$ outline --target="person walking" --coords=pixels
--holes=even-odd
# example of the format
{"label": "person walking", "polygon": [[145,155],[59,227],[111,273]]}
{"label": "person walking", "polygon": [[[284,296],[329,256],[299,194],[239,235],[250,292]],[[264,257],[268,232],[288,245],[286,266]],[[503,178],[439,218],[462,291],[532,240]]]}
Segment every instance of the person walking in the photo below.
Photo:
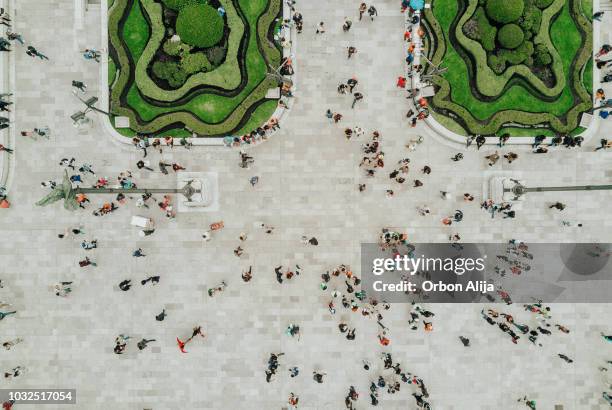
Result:
{"label": "person walking", "polygon": [[27,47],[26,54],[33,58],[38,57],[42,60],[49,60],[49,58],[45,55],[39,52],[37,49],[30,45],[30,46]]}
{"label": "person walking", "polygon": [[165,309],[163,309],[162,312],[155,316],[156,320],[157,321],[163,321],[167,315]]}
{"label": "person walking", "polygon": [[142,160],[139,160],[136,164],[138,169],[145,169],[150,171],[154,171],[154,169],[149,166],[150,164],[148,161],[146,162]]}
{"label": "person walking", "polygon": [[364,14],[367,10],[367,4],[364,2],[362,2],[359,7],[359,21],[361,21]]}
{"label": "person walking", "polygon": [[15,40],[16,40],[22,45],[24,45],[24,41],[22,35],[18,34],[19,33],[12,32],[9,30],[7,30],[6,33],[8,39],[12,41]]}
{"label": "person walking", "polygon": [[342,27],[344,32],[348,32],[352,26],[352,21],[347,17],[345,17],[344,23]]}
{"label": "person walking", "polygon": [[486,142],[486,137],[485,137],[481,135],[477,135],[475,139],[477,147],[477,150],[481,150],[480,149]]}
{"label": "person walking", "polygon": [[73,87],[79,90],[83,93],[87,93],[86,92],[87,87],[86,84],[81,81],[73,80],[72,81],[72,87]]}
{"label": "person walking", "polygon": [[612,141],[608,141],[610,140],[604,138],[600,139],[600,146],[595,149],[595,151],[599,151],[598,150],[610,148],[612,145]]}
{"label": "person walking", "polygon": [[492,166],[498,161],[500,157],[497,151],[493,152],[495,153],[489,155],[485,157],[489,162],[488,161],[488,166]]}
{"label": "person walking", "polygon": [[362,100],[364,97],[362,93],[358,92],[357,91],[354,95],[354,97],[353,102],[351,107],[353,110],[357,102]]}
{"label": "person walking", "polygon": [[0,152],[4,151],[8,153],[9,154],[13,154],[14,152],[14,150],[6,147],[4,145],[0,144]]}
{"label": "person walking", "polygon": [[101,54],[101,53],[94,49],[85,49],[83,52],[83,57],[87,60],[95,60],[96,62],[100,62]]}
{"label": "person walking", "polygon": [[323,21],[321,21],[318,25],[316,29],[316,34],[324,34],[326,30],[325,31],[325,26]]}
{"label": "person walking", "polygon": [[372,4],[368,9],[368,14],[371,19],[371,21],[374,21],[374,17],[379,15],[378,14],[377,10]]}
{"label": "person walking", "polygon": [[155,339],[148,339],[142,338],[137,344],[138,349],[142,351],[143,350],[147,347],[148,343],[155,341],[157,340]]}
{"label": "person walking", "polygon": [[554,208],[560,211],[563,211],[566,207],[566,205],[560,202],[556,202],[548,207],[550,208],[548,209],[552,209]]}
{"label": "person walking", "polygon": [[350,59],[357,51],[356,47],[352,46],[349,46],[347,49],[348,55],[348,59]]}
{"label": "person walking", "polygon": [[6,317],[13,314],[18,313],[15,311],[11,311],[7,312],[0,312],[0,320],[2,320]]}
{"label": "person walking", "polygon": [[352,94],[355,87],[357,86],[358,82],[357,78],[355,77],[353,77],[346,81],[349,88],[349,92]]}

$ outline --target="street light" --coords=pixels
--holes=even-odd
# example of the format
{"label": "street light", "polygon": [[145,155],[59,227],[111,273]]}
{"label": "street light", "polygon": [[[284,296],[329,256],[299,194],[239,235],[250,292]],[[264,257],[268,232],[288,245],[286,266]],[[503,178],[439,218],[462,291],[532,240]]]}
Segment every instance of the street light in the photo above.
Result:
{"label": "street light", "polygon": [[510,193],[514,196],[514,200],[518,200],[529,192],[553,192],[576,191],[585,191],[608,190],[612,190],[612,185],[588,185],[556,187],[526,187],[521,182],[514,179],[509,180],[515,184],[511,188],[503,187],[503,193]]}
{"label": "street light", "polygon": [[274,79],[279,83],[286,83],[292,86],[293,82],[291,78],[280,74],[280,70],[281,70],[288,60],[286,60],[285,63],[281,64],[278,69],[274,69],[272,65],[268,64],[268,72],[266,73],[266,77]]}
{"label": "street light", "polygon": [[85,100],[80,97],[79,96],[75,90],[73,94],[87,107],[84,112],[85,114],[89,111],[95,111],[99,113],[103,114],[107,116],[111,116],[113,114],[111,114],[96,107],[95,108],[95,104],[99,101],[97,97],[93,96]]}
{"label": "street light", "polygon": [[66,170],[64,176],[62,183],[55,188],[47,195],[35,204],[41,206],[49,205],[63,199],[64,201],[64,208],[68,210],[75,210],[79,207],[76,198],[76,194],[116,194],[120,193],[127,194],[153,194],[157,193],[164,194],[182,194],[190,203],[194,194],[201,194],[203,191],[192,186],[193,180],[187,181],[186,185],[178,189],[159,189],[137,188],[124,189],[120,188],[73,188]]}

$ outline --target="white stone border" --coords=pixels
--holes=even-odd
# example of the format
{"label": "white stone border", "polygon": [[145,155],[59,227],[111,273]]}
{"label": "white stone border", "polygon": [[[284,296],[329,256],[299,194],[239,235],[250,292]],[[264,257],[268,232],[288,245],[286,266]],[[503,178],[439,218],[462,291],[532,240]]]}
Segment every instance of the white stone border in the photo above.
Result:
{"label": "white stone border", "polygon": [[[455,133],[449,130],[433,118],[433,114],[430,111],[430,115],[424,120],[430,130],[437,135],[442,137],[452,142],[465,146],[466,142],[466,136]],[[580,134],[586,142],[594,136],[599,129],[601,118],[595,113],[588,128]],[[601,33],[600,28],[601,22],[594,20],[592,21],[593,43],[593,55],[599,50],[601,41]],[[514,137],[507,141],[504,145],[531,145],[535,139],[530,137]],[[593,88],[592,93],[594,102],[596,88],[594,84],[598,83],[599,73],[593,58],[592,70],[593,68]],[[415,79],[419,75],[415,74],[411,78],[412,89],[421,88],[419,78]],[[486,145],[498,145],[500,140],[496,137],[486,137]],[[420,60],[421,51],[420,40],[415,45],[415,61]],[[593,11],[599,10],[599,0],[593,0]],[[412,25],[406,9],[406,30]],[[406,64],[406,72],[408,75],[414,62],[412,65]],[[413,34],[411,38],[411,43],[415,41],[416,34],[413,28]],[[551,138],[547,137],[544,143],[550,143]],[[419,97],[418,95],[412,100],[416,101]],[[435,0],[429,2],[430,6]]]}
{"label": "white stone border", "polygon": [[[12,52],[0,52],[0,93],[14,92],[15,78],[15,60],[14,55],[17,51],[16,42],[11,43]],[[15,159],[14,161],[14,154],[0,153],[0,187],[4,187],[7,192],[12,184]],[[15,103],[11,107],[11,111],[8,115],[10,122],[10,127],[0,133],[0,143],[7,147],[15,149]],[[16,22],[16,18],[14,4],[14,0],[0,0],[0,7],[3,7],[11,17],[13,28]],[[13,101],[15,100],[13,95]]]}
{"label": "white stone border", "polygon": [[[110,57],[108,51],[108,0],[101,0],[101,34],[104,45],[101,49],[105,51],[105,55],[100,64],[99,92],[100,96],[99,100],[101,109],[108,112],[110,108],[108,76],[108,62]],[[121,135],[113,126],[109,117],[101,113],[97,113],[103,127],[116,143],[132,145],[132,140],[128,137]],[[224,141],[225,137],[192,137],[185,140],[195,146],[200,146],[229,147]],[[291,49],[283,48],[283,57],[291,57],[295,73],[297,63],[294,58],[297,50],[296,43],[297,36],[294,24],[291,24],[288,41],[291,41]],[[294,98],[289,98],[288,108],[277,107],[271,118],[276,118],[280,124],[285,123],[288,112],[293,106],[293,102]],[[290,20],[292,16],[291,9],[285,1],[282,1],[283,9],[282,19],[287,18]],[[235,148],[247,148],[257,144],[261,141],[265,141],[275,131],[271,131],[265,138],[250,144],[243,144]],[[290,77],[293,81],[292,92],[296,91],[296,74]],[[160,138],[161,145],[165,145],[164,139]]]}

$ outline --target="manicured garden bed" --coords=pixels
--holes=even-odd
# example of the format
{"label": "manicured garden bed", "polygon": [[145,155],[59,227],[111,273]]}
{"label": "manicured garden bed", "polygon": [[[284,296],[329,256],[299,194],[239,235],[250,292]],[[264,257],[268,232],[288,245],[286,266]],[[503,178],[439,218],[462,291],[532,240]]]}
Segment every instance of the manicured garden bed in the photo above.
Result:
{"label": "manicured garden bed", "polygon": [[186,128],[202,136],[225,136],[238,132],[247,126],[256,128],[268,120],[276,108],[276,100],[265,99],[267,91],[278,86],[276,81],[267,77],[268,66],[278,67],[282,55],[271,37],[272,29],[281,17],[282,0],[115,0],[109,11],[109,45],[113,74],[109,71],[110,103],[110,111],[115,116],[129,117],[131,131],[141,133],[177,132]]}
{"label": "manicured garden bed", "polygon": [[[467,133],[492,135],[506,128],[513,134],[522,132],[515,126],[544,126],[557,133],[570,133],[577,128],[582,114],[592,108],[592,27],[588,13],[592,5],[584,0],[433,0],[431,9],[425,9],[425,23],[427,27],[428,58],[448,71],[439,76],[434,76],[436,95],[430,100],[435,119],[445,115],[450,118]],[[535,130],[522,131],[524,135],[532,135]]]}

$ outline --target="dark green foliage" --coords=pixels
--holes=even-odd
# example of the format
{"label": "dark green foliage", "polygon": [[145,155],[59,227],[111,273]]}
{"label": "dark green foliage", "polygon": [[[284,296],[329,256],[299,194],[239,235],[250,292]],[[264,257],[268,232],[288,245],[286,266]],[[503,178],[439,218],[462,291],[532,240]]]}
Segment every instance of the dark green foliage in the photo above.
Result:
{"label": "dark green foliage", "polygon": [[526,2],[525,6],[525,10],[522,17],[518,23],[524,31],[534,33],[532,34],[537,34],[540,28],[542,16],[542,11],[538,8],[534,6],[531,2]]}
{"label": "dark green foliage", "polygon": [[478,7],[474,13],[473,17],[469,20],[466,23],[463,27],[463,31],[466,36],[471,39],[480,42],[484,49],[488,51],[493,51],[495,48],[495,41],[497,30],[498,29],[490,24],[483,7]]}
{"label": "dark green foliage", "polygon": [[198,72],[206,72],[211,70],[212,66],[203,52],[199,52],[195,53],[189,53],[184,55],[181,61],[181,67],[186,73],[188,75]]}
{"label": "dark green foliage", "polygon": [[193,46],[204,48],[214,46],[222,40],[224,32],[224,21],[215,8],[205,4],[192,4],[184,7],[180,10],[176,23],[176,30],[182,41]]}
{"label": "dark green foliage", "polygon": [[505,68],[505,60],[498,56],[493,54],[487,56],[487,63],[490,68],[497,74],[502,74]]}
{"label": "dark green foliage", "polygon": [[199,0],[162,0],[162,3],[167,7],[173,10],[177,11],[186,6],[190,4],[199,3],[203,3],[203,1]]}
{"label": "dark green foliage", "polygon": [[546,46],[542,44],[537,44],[535,48],[534,55],[534,63],[538,66],[544,66],[548,65],[552,63],[552,56],[548,51]]}
{"label": "dark green foliage", "polygon": [[175,41],[167,40],[163,45],[163,49],[166,54],[173,56],[179,56],[186,52],[190,51],[190,46],[180,41]]}
{"label": "dark green foliage", "polygon": [[499,55],[503,59],[508,63],[512,65],[517,65],[523,63],[533,54],[534,50],[533,43],[529,42],[523,42],[519,47],[513,50],[502,50]]}
{"label": "dark green foliage", "polygon": [[225,56],[225,50],[221,47],[212,47],[206,50],[205,51],[206,55],[208,59],[212,65],[217,66],[221,64],[222,63]]}
{"label": "dark green foliage", "polygon": [[469,38],[477,41],[481,39],[481,36],[477,20],[473,17],[467,21],[462,28],[464,34]]}
{"label": "dark green foliage", "polygon": [[499,30],[497,35],[497,39],[501,47],[508,49],[514,49],[521,45],[524,39],[524,34],[522,29],[516,24],[506,24]]}
{"label": "dark green foliage", "polygon": [[180,87],[186,80],[187,76],[185,72],[181,68],[177,62],[171,61],[156,61],[153,65],[152,70],[154,75],[161,79],[166,80],[171,87],[176,88]]}
{"label": "dark green foliage", "polygon": [[524,7],[524,0],[487,0],[486,6],[486,12],[489,18],[494,21],[503,24],[513,22],[519,19],[523,13]]}

